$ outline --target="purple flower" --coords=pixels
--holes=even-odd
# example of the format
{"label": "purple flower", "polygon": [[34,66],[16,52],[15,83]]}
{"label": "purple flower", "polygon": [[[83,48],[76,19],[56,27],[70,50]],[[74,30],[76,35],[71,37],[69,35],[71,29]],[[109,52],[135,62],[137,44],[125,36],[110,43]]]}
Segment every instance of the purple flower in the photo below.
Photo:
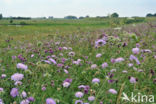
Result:
{"label": "purple flower", "polygon": [[67,75],[69,73],[68,70],[64,69],[64,71]]}
{"label": "purple flower", "polygon": [[100,83],[100,79],[97,78],[93,78],[92,81],[92,83]]}
{"label": "purple flower", "polygon": [[15,60],[16,58],[16,56],[12,56],[12,60]]}
{"label": "purple flower", "polygon": [[64,82],[68,82],[71,83],[72,81],[72,79],[68,78],[67,77],[64,81]]}
{"label": "purple flower", "polygon": [[94,69],[98,66],[96,64],[92,64],[91,67],[91,69]]}
{"label": "purple flower", "polygon": [[113,94],[117,94],[117,91],[114,89],[109,89],[109,91],[108,92]]}
{"label": "purple flower", "polygon": [[96,58],[98,58],[102,56],[101,52],[100,54],[99,52],[96,56]]}
{"label": "purple flower", "polygon": [[128,66],[131,67],[134,65],[131,63],[129,63]]}
{"label": "purple flower", "polygon": [[4,104],[2,99],[0,99],[0,104]]}
{"label": "purple flower", "polygon": [[94,101],[95,99],[95,97],[93,96],[89,96],[88,99],[90,101]]}
{"label": "purple flower", "polygon": [[75,104],[83,104],[83,101],[81,100],[77,100],[76,99]]}
{"label": "purple flower", "polygon": [[21,63],[18,63],[17,66],[18,70],[19,69],[27,70],[28,68],[28,66]]}
{"label": "purple flower", "polygon": [[106,44],[106,41],[102,39],[98,39],[100,40],[95,41],[95,47],[97,47],[102,46]]}
{"label": "purple flower", "polygon": [[75,95],[77,98],[81,98],[85,95],[81,92],[76,92]]}
{"label": "purple flower", "polygon": [[102,64],[102,68],[104,68],[108,67],[108,64],[106,62]]}
{"label": "purple flower", "polygon": [[0,88],[0,92],[3,92],[5,90],[2,88]]}
{"label": "purple flower", "polygon": [[51,98],[47,98],[46,100],[46,104],[56,104],[55,100],[54,100]]}
{"label": "purple flower", "polygon": [[132,62],[134,60],[138,63],[136,64],[140,64],[140,62],[137,57],[133,56],[135,55],[130,55],[130,58],[129,58]]}
{"label": "purple flower", "polygon": [[11,76],[11,80],[15,81],[19,81],[23,79],[24,77],[24,75],[19,73],[16,73]]}
{"label": "purple flower", "polygon": [[54,59],[50,58],[49,57],[49,61],[53,63],[53,64],[57,64],[57,63]]}
{"label": "purple flower", "polygon": [[63,67],[64,65],[60,63],[56,65],[58,66],[56,67]]}
{"label": "purple flower", "polygon": [[90,88],[88,85],[84,86],[86,85],[81,85],[77,87],[80,89],[84,88],[82,89],[84,89],[84,93],[87,94],[88,94],[88,92]]}
{"label": "purple flower", "polygon": [[24,90],[22,93],[22,97],[25,98],[27,97],[27,94]]}
{"label": "purple flower", "polygon": [[17,86],[18,85],[22,85],[22,82],[21,81],[17,81],[13,84]]}
{"label": "purple flower", "polygon": [[19,103],[22,104],[29,104],[30,103],[29,100],[25,99],[27,100],[23,100]]}
{"label": "purple flower", "polygon": [[34,98],[32,97],[28,97],[30,98],[26,98],[31,102],[34,102]]}
{"label": "purple flower", "polygon": [[52,63],[48,60],[42,60],[46,63],[50,64]]}
{"label": "purple flower", "polygon": [[136,83],[136,78],[132,77],[130,77],[130,83]]}
{"label": "purple flower", "polygon": [[118,63],[124,61],[124,58],[120,57],[115,59],[115,63]]}
{"label": "purple flower", "polygon": [[34,56],[34,54],[32,54],[31,57],[32,59]]}
{"label": "purple flower", "polygon": [[140,50],[139,48],[133,48],[132,50],[133,54],[139,54]]}
{"label": "purple flower", "polygon": [[10,94],[12,97],[15,97],[19,95],[18,89],[16,88],[12,88]]}
{"label": "purple flower", "polygon": [[46,87],[44,85],[42,88],[42,91],[45,91],[46,89]]}

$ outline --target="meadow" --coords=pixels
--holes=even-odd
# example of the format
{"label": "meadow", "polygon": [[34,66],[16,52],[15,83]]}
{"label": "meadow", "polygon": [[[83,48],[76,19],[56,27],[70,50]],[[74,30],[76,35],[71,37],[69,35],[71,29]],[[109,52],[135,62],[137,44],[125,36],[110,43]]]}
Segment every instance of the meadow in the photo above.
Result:
{"label": "meadow", "polygon": [[[138,17],[134,18],[89,18],[76,20],[58,19],[48,19],[14,20],[11,24],[8,19],[4,19],[0,20],[0,104],[155,104],[156,102],[156,18],[141,18]],[[135,99],[131,99],[132,93],[136,95]],[[123,99],[125,93],[129,99],[127,100]]]}

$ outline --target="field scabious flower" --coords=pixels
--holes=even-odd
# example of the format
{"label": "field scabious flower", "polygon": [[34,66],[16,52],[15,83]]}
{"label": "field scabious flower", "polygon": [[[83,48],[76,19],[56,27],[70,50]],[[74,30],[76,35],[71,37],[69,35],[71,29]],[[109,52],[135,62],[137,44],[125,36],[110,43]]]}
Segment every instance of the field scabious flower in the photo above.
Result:
{"label": "field scabious flower", "polygon": [[136,78],[132,77],[130,77],[130,83],[136,83]]}
{"label": "field scabious flower", "polygon": [[15,97],[19,95],[18,89],[16,88],[12,88],[10,94],[12,97]]}
{"label": "field scabious flower", "polygon": [[101,65],[103,69],[109,66],[108,65],[106,62],[105,62]]}
{"label": "field scabious flower", "polygon": [[102,39],[98,39],[100,40],[95,41],[95,47],[97,47],[102,46],[106,44],[106,41]]}
{"label": "field scabious flower", "polygon": [[0,93],[4,91],[4,89],[2,88],[0,88]]}
{"label": "field scabious flower", "polygon": [[49,61],[53,63],[53,64],[57,64],[57,63],[54,59],[50,58],[49,57]]}
{"label": "field scabious flower", "polygon": [[91,69],[94,69],[98,66],[96,64],[92,64],[91,67]]}
{"label": "field scabious flower", "polygon": [[97,78],[93,78],[92,81],[92,83],[100,83],[100,79]]}
{"label": "field scabious flower", "polygon": [[21,95],[22,95],[23,98],[26,98],[27,96],[27,94],[24,90]]}
{"label": "field scabious flower", "polygon": [[117,94],[117,91],[114,89],[109,89],[109,91],[108,92],[113,94]]}
{"label": "field scabious flower", "polygon": [[101,52],[100,54],[99,52],[96,56],[96,58],[98,58],[102,56]]}
{"label": "field scabious flower", "polygon": [[140,49],[136,47],[137,48],[133,48],[132,50],[133,54],[139,54],[140,50]]}
{"label": "field scabious flower", "polygon": [[22,85],[22,82],[20,81],[16,81],[14,84],[15,86],[20,85]]}
{"label": "field scabious flower", "polygon": [[81,98],[85,95],[81,92],[76,92],[75,95],[77,98]]}
{"label": "field scabious flower", "polygon": [[2,99],[0,97],[0,104],[4,104]]}
{"label": "field scabious flower", "polygon": [[75,56],[75,52],[69,52],[68,55],[71,56]]}
{"label": "field scabious flower", "polygon": [[63,82],[63,87],[67,87],[66,88],[70,86],[70,83],[68,82]]}
{"label": "field scabious flower", "polygon": [[29,102],[34,102],[35,101],[34,97],[28,97],[27,100],[31,101]]}
{"label": "field scabious flower", "polygon": [[72,82],[72,79],[68,78],[66,78],[63,83],[63,87],[69,87],[71,82]]}
{"label": "field scabious flower", "polygon": [[29,104],[30,103],[29,100],[25,99],[27,100],[23,100],[19,103],[22,104]]}
{"label": "field scabious flower", "polygon": [[24,77],[24,75],[19,73],[16,73],[11,76],[11,80],[16,81],[14,82],[22,80]]}
{"label": "field scabious flower", "polygon": [[93,96],[89,96],[88,99],[90,101],[94,101],[95,99],[95,97]]}
{"label": "field scabious flower", "polygon": [[2,74],[1,76],[2,80],[4,78],[6,78],[6,74]]}
{"label": "field scabious flower", "polygon": [[130,58],[129,58],[132,62],[134,59],[139,66],[140,62],[137,57],[133,56],[135,55],[130,55]]}
{"label": "field scabious flower", "polygon": [[46,104],[56,104],[55,100],[54,100],[51,98],[47,98],[46,100]]}
{"label": "field scabious flower", "polygon": [[18,63],[17,66],[18,69],[27,70],[28,68],[28,66],[24,64],[20,63]]}
{"label": "field scabious flower", "polygon": [[82,100],[77,100],[76,99],[75,104],[84,104]]}
{"label": "field scabious flower", "polygon": [[124,61],[124,58],[120,57],[115,59],[115,63],[118,63]]}

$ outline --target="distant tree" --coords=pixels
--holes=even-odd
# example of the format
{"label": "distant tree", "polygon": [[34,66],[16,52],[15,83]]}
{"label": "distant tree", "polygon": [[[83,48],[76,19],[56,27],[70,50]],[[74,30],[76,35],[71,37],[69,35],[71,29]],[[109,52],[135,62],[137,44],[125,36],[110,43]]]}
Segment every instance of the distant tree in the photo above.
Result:
{"label": "distant tree", "polygon": [[54,17],[53,16],[49,16],[48,19],[53,19]]}
{"label": "distant tree", "polygon": [[147,17],[151,17],[154,16],[150,13],[149,13],[145,16]]}
{"label": "distant tree", "polygon": [[0,15],[0,19],[4,18],[3,17],[1,13]]}
{"label": "distant tree", "polygon": [[87,15],[86,18],[89,18],[91,16]]}
{"label": "distant tree", "polygon": [[13,22],[12,18],[9,22],[10,22],[11,25]]}
{"label": "distant tree", "polygon": [[79,19],[83,19],[85,18],[81,16],[80,18],[79,16]]}
{"label": "distant tree", "polygon": [[156,18],[156,13],[154,15]]}
{"label": "distant tree", "polygon": [[112,16],[110,17],[115,17],[116,18],[120,16],[116,13],[114,13],[110,15]]}
{"label": "distant tree", "polygon": [[72,15],[64,17],[66,19],[77,19],[77,17],[75,16],[70,16]]}
{"label": "distant tree", "polygon": [[13,22],[12,18],[9,22],[10,22],[11,25]]}

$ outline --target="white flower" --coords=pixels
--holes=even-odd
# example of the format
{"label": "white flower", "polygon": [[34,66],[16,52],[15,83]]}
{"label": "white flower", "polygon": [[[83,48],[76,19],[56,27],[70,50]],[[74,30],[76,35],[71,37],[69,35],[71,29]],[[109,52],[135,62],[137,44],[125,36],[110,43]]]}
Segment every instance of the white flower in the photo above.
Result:
{"label": "white flower", "polygon": [[70,83],[68,82],[64,82],[63,85],[63,87],[67,87],[66,88],[70,86]]}

